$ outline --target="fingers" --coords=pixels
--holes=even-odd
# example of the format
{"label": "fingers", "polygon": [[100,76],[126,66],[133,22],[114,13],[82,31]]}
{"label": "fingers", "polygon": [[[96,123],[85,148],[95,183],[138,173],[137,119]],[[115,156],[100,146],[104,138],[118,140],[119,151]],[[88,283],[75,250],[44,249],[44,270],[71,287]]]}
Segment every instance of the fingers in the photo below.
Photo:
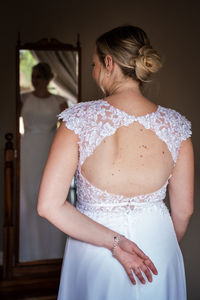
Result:
{"label": "fingers", "polygon": [[135,266],[133,264],[129,265],[131,264],[124,265],[124,267],[130,279],[133,284],[136,284],[135,277],[134,279],[134,274],[135,274],[141,283],[144,284],[146,283],[144,276],[145,275],[148,281],[151,282],[152,282],[152,274],[149,268],[141,261],[140,263],[136,263]]}
{"label": "fingers", "polygon": [[155,266],[148,256],[146,256],[136,245],[135,253],[141,257],[144,261],[145,265],[149,267],[148,268],[152,271],[155,276],[156,274],[157,276],[158,272]]}
{"label": "fingers", "polygon": [[[146,282],[144,277],[142,273],[143,272],[144,273],[146,277],[149,282],[152,282],[153,278],[152,279],[152,275],[149,269],[144,265],[139,266],[141,267],[131,268],[127,268],[127,270],[126,270],[128,275],[130,279],[133,284],[136,284],[136,282],[134,278],[133,273],[134,271],[134,273],[138,278],[142,284],[145,284]],[[142,269],[142,272],[141,271]]]}
{"label": "fingers", "polygon": [[133,275],[133,272],[131,268],[127,268],[125,269],[129,278],[134,285],[136,285],[136,283],[135,279]]}
{"label": "fingers", "polygon": [[135,268],[133,269],[135,274],[138,278],[142,284],[145,284],[146,282],[143,276],[139,267],[137,268]]}
{"label": "fingers", "polygon": [[[133,284],[136,284],[135,277],[134,279],[133,272],[137,276],[141,283],[144,284],[146,283],[144,276],[145,275],[148,281],[151,282],[153,280],[151,271],[153,272],[153,274],[157,275],[158,273],[155,267],[152,262],[149,259],[145,262],[148,264],[144,264],[146,263],[140,259],[141,261],[142,262],[135,264],[138,266],[133,266],[131,263],[132,267],[129,266],[131,265],[125,267],[125,269],[130,279]],[[150,266],[147,266],[148,265]],[[150,268],[151,266],[151,269]]]}
{"label": "fingers", "polygon": [[158,272],[155,266],[152,261],[148,258],[149,259],[144,260],[145,265],[149,267],[148,268],[152,271],[155,276],[156,274],[157,276]]}
{"label": "fingers", "polygon": [[142,264],[141,269],[147,278],[149,282],[152,282],[152,275],[149,269],[149,268],[144,265],[143,266]]}
{"label": "fingers", "polygon": [[[131,281],[134,285],[136,284],[135,277],[134,279],[133,273],[134,271],[134,273],[140,281],[143,284],[147,283],[146,282],[144,277],[139,267],[135,267],[137,268],[126,268],[126,271]],[[152,277],[150,272],[147,267],[143,267],[141,268],[142,270],[145,274],[149,282],[152,282]]]}
{"label": "fingers", "polygon": [[[136,244],[133,243],[131,248],[129,243],[129,245],[128,251],[126,246],[127,242],[121,245],[123,246],[117,248],[116,254],[115,256],[123,266],[129,278],[135,286],[136,282],[134,275],[137,276],[137,277],[142,284],[145,284],[147,279],[150,282],[152,282],[153,278],[152,274],[156,275],[158,274],[157,270],[155,266],[148,256],[147,256],[138,248]],[[122,250],[122,247],[126,248]]]}
{"label": "fingers", "polygon": [[148,266],[148,268],[152,271],[155,276],[156,274],[157,276],[158,272],[155,266],[148,256],[144,254],[144,253],[134,242],[133,248],[133,252],[134,252],[143,259],[146,266]]}

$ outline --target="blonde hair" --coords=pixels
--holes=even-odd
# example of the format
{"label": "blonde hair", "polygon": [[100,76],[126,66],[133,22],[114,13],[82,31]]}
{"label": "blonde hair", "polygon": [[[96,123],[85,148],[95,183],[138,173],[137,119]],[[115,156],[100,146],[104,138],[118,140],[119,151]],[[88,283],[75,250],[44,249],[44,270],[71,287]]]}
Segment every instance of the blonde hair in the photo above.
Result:
{"label": "blonde hair", "polygon": [[99,58],[101,62],[105,65],[105,56],[108,54],[112,56],[114,62],[116,62],[120,67],[124,75],[130,77],[135,80],[141,82],[139,83],[150,81],[151,75],[159,70],[162,66],[160,57],[156,51],[151,47],[150,42],[145,32],[141,28],[133,26],[122,26],[114,29],[105,33],[99,37],[96,41],[96,51]]}

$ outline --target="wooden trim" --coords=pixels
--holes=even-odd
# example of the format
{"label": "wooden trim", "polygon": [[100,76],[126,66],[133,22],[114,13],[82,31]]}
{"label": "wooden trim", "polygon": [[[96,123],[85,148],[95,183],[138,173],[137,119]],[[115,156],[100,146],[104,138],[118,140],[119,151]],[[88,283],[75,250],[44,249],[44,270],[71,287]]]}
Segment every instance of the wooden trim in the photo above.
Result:
{"label": "wooden trim", "polygon": [[13,256],[13,233],[14,229],[13,222],[13,168],[14,152],[12,138],[13,140],[13,134],[9,133],[5,135],[6,140],[5,149],[5,154],[4,152],[5,157],[4,176],[5,180],[4,184],[5,190],[5,200],[4,223],[4,236],[3,257],[3,278],[6,279],[10,279],[12,278]]}
{"label": "wooden trim", "polygon": [[21,44],[19,40],[19,46],[21,49],[40,50],[46,51],[51,50],[64,50],[73,51],[77,51],[77,47],[70,44],[63,43],[54,38],[48,39],[49,38],[45,38],[33,43],[27,43]]}
{"label": "wooden trim", "polygon": [[59,286],[59,278],[48,274],[46,274],[46,277],[28,278],[21,279],[7,280],[0,282],[0,299],[18,300],[27,299],[35,299],[37,296],[37,299],[48,299],[47,296],[55,296],[49,299],[57,299],[57,295]]}
{"label": "wooden trim", "polygon": [[19,119],[21,111],[20,91],[19,80],[20,73],[19,68],[19,60],[20,40],[20,36],[16,47],[16,140],[15,161],[15,211],[14,219],[15,229],[15,235],[14,237],[15,253],[14,257],[15,261],[15,265],[18,261],[19,253],[19,219],[20,203],[19,198],[20,200],[20,152],[21,154],[20,147],[20,140],[19,123]]}
{"label": "wooden trim", "polygon": [[62,260],[54,260],[54,262],[51,262],[50,260],[48,261],[44,261],[40,263],[36,262],[31,264],[21,263],[13,268],[13,278],[32,278],[47,277],[52,277],[52,276],[58,279],[60,276],[61,268],[62,264]]}

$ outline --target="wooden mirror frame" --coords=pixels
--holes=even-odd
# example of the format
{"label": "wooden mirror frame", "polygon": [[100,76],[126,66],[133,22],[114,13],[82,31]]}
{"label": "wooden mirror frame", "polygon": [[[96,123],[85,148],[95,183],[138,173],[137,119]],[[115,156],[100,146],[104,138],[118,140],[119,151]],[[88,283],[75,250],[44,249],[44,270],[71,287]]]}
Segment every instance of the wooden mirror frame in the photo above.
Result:
{"label": "wooden mirror frame", "polygon": [[[77,51],[78,55],[78,103],[81,99],[81,51],[79,39],[79,35],[78,35],[76,47],[70,44],[62,43],[55,39],[49,39],[45,38],[35,43],[28,43],[22,44],[19,37],[16,48],[16,150],[13,149],[12,142],[12,135],[6,135],[7,141],[5,151],[5,209],[4,232],[4,242],[3,277],[4,280],[17,280],[19,285],[19,280],[22,280],[24,286],[25,282],[33,288],[39,285],[42,288],[47,288],[51,290],[53,288],[58,288],[62,259],[50,259],[38,261],[26,262],[19,262],[19,213],[20,191],[20,138],[19,127],[20,105],[19,68],[19,51],[23,49],[29,50],[56,51],[60,50],[73,51]],[[13,170],[9,170],[10,166]]]}

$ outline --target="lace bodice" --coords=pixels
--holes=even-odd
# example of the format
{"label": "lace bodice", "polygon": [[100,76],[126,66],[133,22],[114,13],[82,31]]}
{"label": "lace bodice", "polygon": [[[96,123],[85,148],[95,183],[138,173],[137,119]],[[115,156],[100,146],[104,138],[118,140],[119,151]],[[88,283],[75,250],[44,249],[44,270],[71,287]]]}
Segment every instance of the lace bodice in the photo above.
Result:
{"label": "lace bodice", "polygon": [[91,156],[94,151],[97,147],[105,138],[114,134],[118,128],[129,125],[134,122],[137,122],[144,126],[144,128],[152,130],[167,146],[171,154],[175,165],[182,141],[191,136],[191,124],[186,118],[174,110],[159,106],[155,112],[142,116],[136,117],[118,109],[103,100],[80,103],[62,112],[59,116],[65,123],[67,128],[74,131],[79,137],[79,161],[76,175],[78,199],[77,204],[77,208],[87,214],[101,211],[105,213],[109,211],[116,212],[128,213],[138,208],[145,207],[152,207],[156,204],[163,205],[161,201],[165,198],[168,181],[158,190],[152,193],[148,194],[131,197],[127,197],[109,193],[98,188],[91,184],[81,173],[81,167],[88,156]]}

